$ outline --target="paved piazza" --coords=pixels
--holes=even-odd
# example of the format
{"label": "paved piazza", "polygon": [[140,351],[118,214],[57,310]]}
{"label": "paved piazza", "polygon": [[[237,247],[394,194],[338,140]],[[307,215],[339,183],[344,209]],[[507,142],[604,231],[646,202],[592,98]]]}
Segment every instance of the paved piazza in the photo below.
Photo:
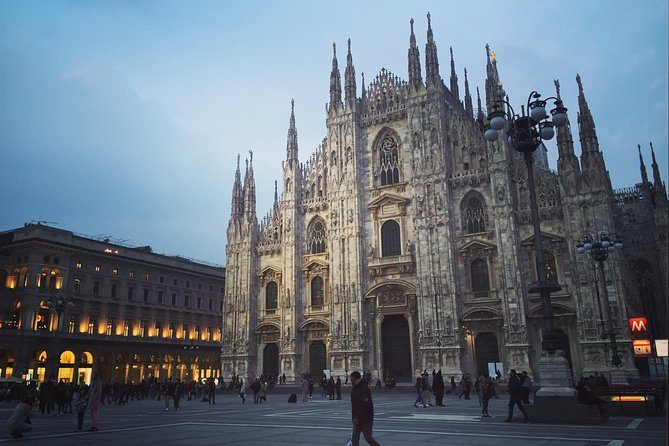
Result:
{"label": "paved piazza", "polygon": [[[22,445],[113,445],[117,446],[144,445],[270,445],[285,446],[304,445],[345,446],[350,432],[350,403],[348,394],[342,395],[342,401],[329,401],[314,392],[314,397],[306,403],[288,404],[286,394],[269,394],[267,404],[253,405],[251,396],[243,406],[237,396],[229,394],[218,395],[216,405],[193,401],[182,401],[179,411],[165,410],[164,403],[150,400],[129,402],[126,406],[102,406],[100,431],[75,433],[76,418],[75,414],[46,416],[36,415],[33,419],[34,430],[19,440]],[[519,415],[513,423],[504,423],[507,399],[492,400],[490,407],[491,418],[481,418],[477,399],[465,401],[451,395],[445,398],[446,407],[414,408],[411,393],[373,392],[375,403],[375,437],[383,446],[436,445],[493,445],[512,444],[516,446],[558,445],[661,446],[666,444],[667,434],[666,417],[612,417],[606,425],[586,426],[539,424],[523,424]],[[5,404],[0,407],[2,419],[8,418],[14,405]],[[2,435],[0,443],[17,442],[7,434]],[[90,427],[90,418],[87,413],[84,429]]]}

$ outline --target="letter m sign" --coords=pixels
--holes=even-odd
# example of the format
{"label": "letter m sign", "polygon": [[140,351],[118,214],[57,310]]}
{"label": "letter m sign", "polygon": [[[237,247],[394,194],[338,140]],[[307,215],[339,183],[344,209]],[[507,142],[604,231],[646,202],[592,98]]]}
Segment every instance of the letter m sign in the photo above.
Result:
{"label": "letter m sign", "polygon": [[647,325],[647,319],[644,317],[639,317],[635,318],[630,318],[629,321],[630,327],[633,334],[644,334],[648,332]]}

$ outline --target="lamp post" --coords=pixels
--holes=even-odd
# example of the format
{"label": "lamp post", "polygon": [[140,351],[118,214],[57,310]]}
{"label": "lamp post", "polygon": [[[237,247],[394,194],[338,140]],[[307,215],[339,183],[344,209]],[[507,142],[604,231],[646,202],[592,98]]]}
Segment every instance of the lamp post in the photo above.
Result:
{"label": "lamp post", "polygon": [[576,253],[588,255],[599,264],[602,282],[603,293],[608,322],[608,331],[603,334],[608,335],[610,339],[612,352],[611,365],[615,367],[619,367],[623,364],[618,354],[616,338],[616,332],[614,328],[612,312],[609,300],[604,267],[604,262],[608,259],[609,253],[623,248],[622,242],[613,234],[609,234],[606,232],[601,232],[594,236],[586,234],[577,242],[576,249]]}
{"label": "lamp post", "polygon": [[[59,361],[58,353],[61,336],[63,315],[67,308],[76,306],[71,298],[66,298],[61,295],[56,298],[49,297],[45,302],[47,307],[52,311],[57,314],[58,318],[56,328],[56,334],[54,340],[54,354],[48,356],[48,361],[50,364],[49,373],[53,374]],[[47,373],[46,378],[51,377]]]}
{"label": "lamp post", "polygon": [[[564,126],[568,121],[567,110],[559,98],[551,97],[544,101],[538,92],[534,91],[528,96],[527,105],[522,107],[522,115],[516,114],[511,105],[505,100],[498,100],[492,104],[493,111],[488,116],[489,120],[484,129],[484,138],[488,141],[493,142],[497,140],[508,121],[507,141],[516,151],[522,154],[527,168],[528,176],[528,185],[535,243],[535,251],[538,280],[530,285],[529,292],[540,294],[545,328],[541,348],[553,354],[557,348],[557,337],[554,326],[550,294],[561,289],[556,280],[547,278],[546,273],[538,207],[535,188],[533,167],[535,151],[539,148],[543,140],[551,140],[555,133],[554,127]],[[551,117],[547,115],[546,106],[547,100],[554,100],[555,108],[550,111]],[[524,114],[526,109],[530,115]]]}

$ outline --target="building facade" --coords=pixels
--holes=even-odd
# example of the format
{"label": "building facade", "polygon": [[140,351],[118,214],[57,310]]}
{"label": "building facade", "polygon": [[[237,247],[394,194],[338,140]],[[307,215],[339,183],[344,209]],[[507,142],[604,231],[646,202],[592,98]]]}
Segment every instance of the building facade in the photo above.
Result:
{"label": "building facade", "polygon": [[[242,177],[238,156],[227,237],[226,294],[224,303],[222,362],[224,375],[283,374],[292,379],[307,371],[319,376],[325,368],[338,375],[361,368],[382,377],[390,375],[406,380],[422,370],[440,369],[449,376],[488,370],[490,364],[530,371],[540,381],[538,370],[543,329],[540,296],[528,293],[529,285],[537,280],[526,165],[504,138],[489,144],[481,134],[487,117],[477,88],[476,109],[465,70],[463,97],[451,52],[449,80],[442,79],[429,16],[423,66],[411,20],[407,81],[384,69],[359,91],[349,40],[343,84],[335,47],[326,116],[327,136],[305,163],[299,162],[294,103],[291,112],[280,193],[275,185],[273,208],[258,223],[252,152]],[[650,299],[665,310],[657,313],[658,325],[666,326],[667,272],[667,194],[654,162],[652,183],[646,176],[631,190],[613,191],[580,77],[576,77],[579,88],[577,111],[580,158],[576,154],[571,125],[557,130],[558,171],[549,170],[545,147],[538,150],[534,167],[548,277],[557,280],[562,290],[552,294],[553,311],[564,351],[574,375],[608,370],[611,356],[604,306],[611,305],[625,374],[636,375],[626,318],[643,314]],[[609,302],[604,302],[591,258],[576,254],[575,245],[584,233],[597,234],[603,230],[631,241],[634,248],[612,254],[605,264]],[[486,48],[485,108],[505,96],[494,53]],[[635,208],[636,223],[630,224],[629,209]],[[639,235],[645,221],[651,230]]]}
{"label": "building facade", "polygon": [[155,254],[150,247],[131,247],[78,235],[71,232],[40,224],[27,224],[23,227],[0,233],[0,372],[3,377],[16,377],[43,381],[49,378],[89,382],[92,371],[97,370],[105,382],[138,382],[151,376],[158,378],[201,379],[220,376],[221,309],[224,290],[224,268],[197,263],[184,258]]}

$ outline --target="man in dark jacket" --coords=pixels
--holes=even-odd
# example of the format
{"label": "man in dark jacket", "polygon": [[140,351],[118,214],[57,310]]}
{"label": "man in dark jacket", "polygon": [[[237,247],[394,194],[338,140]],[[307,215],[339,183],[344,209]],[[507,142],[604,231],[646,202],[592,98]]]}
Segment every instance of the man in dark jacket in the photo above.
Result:
{"label": "man in dark jacket", "polygon": [[374,413],[371,392],[366,382],[362,380],[359,372],[355,371],[350,374],[351,381],[353,385],[351,392],[352,420],[353,425],[352,438],[352,446],[359,446],[359,440],[361,431],[368,444],[374,446],[381,446],[373,437],[372,433]]}
{"label": "man in dark jacket", "polygon": [[440,369],[435,375],[433,379],[433,383],[432,385],[436,401],[436,406],[443,406],[444,389],[445,387],[443,377]]}
{"label": "man in dark jacket", "polygon": [[513,417],[513,413],[514,405],[517,405],[520,411],[523,413],[525,423],[529,422],[527,414],[523,406],[522,401],[522,384],[520,379],[515,370],[511,368],[508,384],[508,391],[510,396],[508,416],[505,422],[511,422]]}

